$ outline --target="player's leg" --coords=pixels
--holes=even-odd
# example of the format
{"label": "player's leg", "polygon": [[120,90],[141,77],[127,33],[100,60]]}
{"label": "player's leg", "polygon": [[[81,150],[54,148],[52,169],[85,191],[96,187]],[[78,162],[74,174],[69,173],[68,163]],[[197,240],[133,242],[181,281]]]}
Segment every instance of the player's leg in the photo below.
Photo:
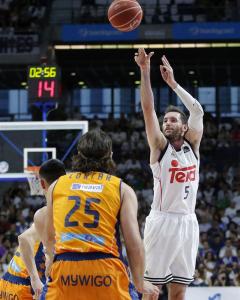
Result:
{"label": "player's leg", "polygon": [[175,218],[167,214],[156,212],[151,212],[147,218],[146,223],[144,234],[144,242],[146,257],[146,267],[144,277],[145,279],[155,285],[160,286],[168,283],[173,280],[172,273],[170,267],[180,249],[180,241],[181,237],[175,232],[178,230],[178,220]]}
{"label": "player's leg", "polygon": [[168,289],[168,300],[183,300],[185,299],[185,295],[187,286],[183,284],[175,283],[170,283]]}
{"label": "player's leg", "polygon": [[198,249],[199,235],[198,225],[195,214],[182,217],[179,223],[179,232],[182,236],[182,240],[181,247],[170,267],[173,276],[173,280],[169,285],[169,295],[168,300],[184,300],[187,286],[192,282],[194,278],[196,258]]}

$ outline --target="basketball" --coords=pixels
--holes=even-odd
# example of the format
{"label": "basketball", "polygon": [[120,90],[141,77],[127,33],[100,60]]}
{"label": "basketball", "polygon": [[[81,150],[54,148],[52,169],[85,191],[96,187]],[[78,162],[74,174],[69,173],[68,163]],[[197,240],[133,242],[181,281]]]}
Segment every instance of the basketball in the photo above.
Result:
{"label": "basketball", "polygon": [[108,10],[108,18],[112,26],[118,30],[124,32],[128,32],[133,30],[137,28],[140,24],[142,20],[143,14],[142,8],[141,7],[139,3],[135,0],[114,0],[110,6]]}

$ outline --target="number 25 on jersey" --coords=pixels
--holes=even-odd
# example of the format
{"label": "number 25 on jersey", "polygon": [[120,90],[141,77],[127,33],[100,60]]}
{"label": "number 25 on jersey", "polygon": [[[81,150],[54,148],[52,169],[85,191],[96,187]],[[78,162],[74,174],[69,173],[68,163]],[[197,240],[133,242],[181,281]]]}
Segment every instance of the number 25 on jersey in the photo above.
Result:
{"label": "number 25 on jersey", "polygon": [[[100,217],[99,212],[96,210],[91,208],[91,204],[94,203],[98,204],[102,201],[101,200],[96,198],[87,198],[85,202],[84,213],[85,215],[92,216],[93,218],[92,222],[88,223],[83,223],[83,226],[87,228],[97,228],[99,224],[99,221]],[[79,225],[79,221],[75,220],[74,219],[74,213],[78,210],[80,209],[81,203],[81,198],[78,196],[69,196],[68,199],[70,201],[74,201],[75,203],[73,207],[67,214],[65,218],[65,221],[64,226],[67,227],[75,227]]]}

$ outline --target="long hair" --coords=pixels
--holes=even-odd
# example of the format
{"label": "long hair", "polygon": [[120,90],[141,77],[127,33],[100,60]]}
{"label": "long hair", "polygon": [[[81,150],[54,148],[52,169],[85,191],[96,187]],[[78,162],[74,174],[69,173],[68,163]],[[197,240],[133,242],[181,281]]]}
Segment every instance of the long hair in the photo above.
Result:
{"label": "long hair", "polygon": [[49,185],[59,178],[61,176],[66,174],[64,163],[57,159],[49,159],[42,164],[39,170],[39,174],[41,178],[45,179]]}
{"label": "long hair", "polygon": [[176,106],[171,105],[167,107],[165,111],[165,114],[169,112],[178,112],[180,115],[181,120],[183,124],[187,124],[188,120],[188,118],[184,112],[178,107]]}
{"label": "long hair", "polygon": [[112,174],[116,168],[114,161],[112,159],[112,141],[110,137],[103,131],[99,129],[93,129],[85,134],[81,137],[78,143],[77,150],[78,151],[77,155],[73,156],[72,161],[72,170],[77,172],[81,172],[85,173],[93,171],[103,172]]}

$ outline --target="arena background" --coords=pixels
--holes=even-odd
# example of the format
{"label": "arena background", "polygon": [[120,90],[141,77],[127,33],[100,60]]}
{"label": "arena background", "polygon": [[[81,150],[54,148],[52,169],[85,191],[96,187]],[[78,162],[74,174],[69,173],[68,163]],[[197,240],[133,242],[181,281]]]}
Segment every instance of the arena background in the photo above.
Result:
{"label": "arena background", "polygon": [[[194,96],[198,99],[205,109],[204,124],[204,135],[201,147],[201,171],[196,213],[200,224],[200,241],[196,272],[196,278],[188,292],[187,299],[216,300],[238,299],[240,295],[240,169],[239,161],[240,133],[240,0],[151,0],[139,1],[144,11],[144,18],[140,27],[129,33],[119,33],[109,25],[107,18],[107,9],[111,1],[103,0],[75,1],[17,0],[3,0],[0,4],[0,122],[53,121],[89,121],[89,128],[100,127],[108,132],[113,140],[114,158],[117,163],[117,175],[121,177],[136,190],[139,202],[139,222],[142,233],[145,218],[149,211],[153,195],[152,186],[152,176],[148,164],[149,151],[145,136],[143,119],[140,106],[139,80],[141,76],[133,58],[135,51],[140,47],[145,47],[147,51],[156,51],[152,61],[152,82],[154,89],[156,110],[160,117],[168,104],[180,104],[179,100],[164,83],[160,76],[159,67],[161,56],[165,53],[173,67],[176,80]],[[27,228],[32,221],[34,211],[43,204],[43,196],[31,196],[27,180],[20,175],[10,179],[2,166],[0,180],[0,272],[4,272],[14,252],[17,242],[17,236]],[[7,161],[12,173],[23,173],[23,154],[14,155],[6,149],[15,145],[22,151],[24,147],[56,147],[58,158],[64,158],[66,164],[70,169],[70,158],[75,149],[68,147],[77,136],[73,131],[65,131],[64,140],[58,131],[50,132],[46,130],[45,136],[30,130],[25,138],[16,131],[10,134],[0,128],[0,161]],[[39,82],[28,79],[28,66],[57,66],[61,72],[55,83],[61,90],[54,99],[38,99],[35,93],[29,97],[29,91]],[[30,157],[37,165],[46,153]],[[49,93],[50,85],[46,85],[45,92]],[[160,299],[166,299],[166,290]],[[12,145],[8,144],[10,136],[13,140]]]}

